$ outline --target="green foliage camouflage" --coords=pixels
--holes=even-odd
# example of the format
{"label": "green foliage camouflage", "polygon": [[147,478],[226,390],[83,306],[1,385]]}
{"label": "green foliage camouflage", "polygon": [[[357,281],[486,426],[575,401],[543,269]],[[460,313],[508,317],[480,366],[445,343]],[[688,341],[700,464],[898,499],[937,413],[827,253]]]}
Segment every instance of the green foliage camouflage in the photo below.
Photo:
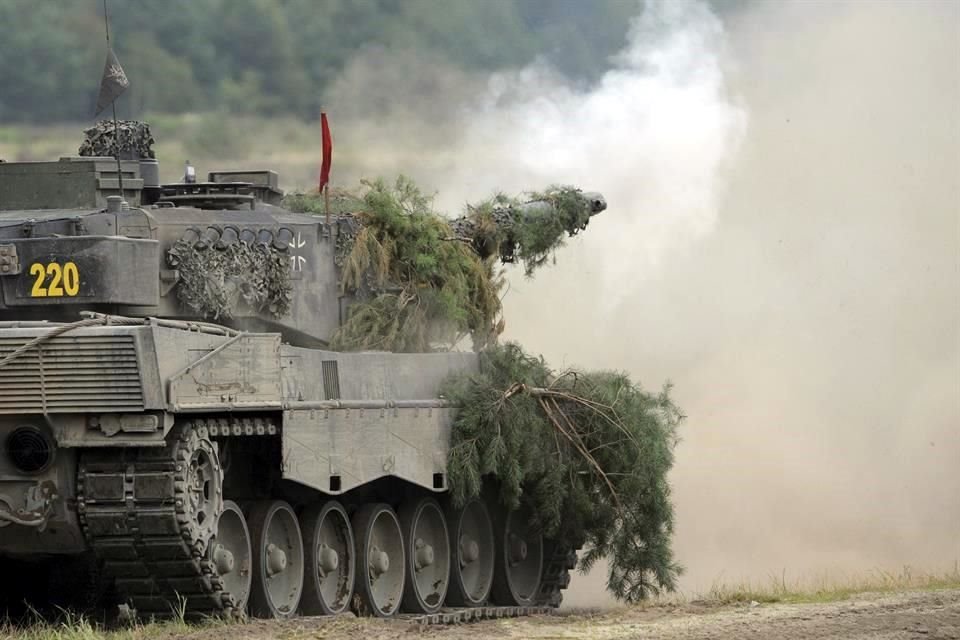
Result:
{"label": "green foliage camouflage", "polygon": [[168,263],[180,272],[176,292],[180,302],[194,313],[213,320],[231,319],[235,314],[239,305],[243,304],[257,312],[282,317],[289,312],[292,293],[289,258],[286,254],[272,247],[239,243],[222,248],[202,248],[181,240],[168,253]]}
{"label": "green foliage camouflage", "polygon": [[546,536],[576,548],[585,542],[587,550],[580,563],[583,571],[605,556],[609,564],[608,589],[616,597],[631,603],[675,587],[681,567],[674,561],[671,545],[674,518],[666,472],[672,467],[677,427],[684,417],[669,396],[669,385],[655,395],[632,383],[625,374],[610,372],[552,372],[542,360],[525,354],[519,346],[510,343],[483,351],[479,373],[459,375],[448,382],[443,393],[459,410],[453,427],[448,472],[454,502],[461,505],[493,483],[507,509],[524,503],[533,510],[533,522]]}
{"label": "green foliage camouflage", "polygon": [[[555,187],[517,199],[501,195],[469,208],[464,216],[450,221],[432,210],[430,201],[408,179],[400,178],[392,186],[382,181],[366,182],[360,195],[333,193],[330,208],[339,228],[337,258],[343,290],[357,298],[334,340],[334,348],[424,351],[454,344],[461,335],[471,334],[480,353],[480,373],[454,376],[442,392],[458,409],[452,432],[448,472],[454,502],[461,504],[487,490],[497,491],[505,508],[530,507],[534,525],[561,547],[588,548],[580,564],[585,571],[602,557],[609,561],[608,590],[617,597],[630,603],[675,587],[681,569],[672,554],[673,512],[667,480],[682,414],[669,397],[669,387],[654,395],[632,383],[626,375],[613,372],[555,372],[514,344],[495,344],[503,326],[499,294],[503,282],[495,262],[520,262],[531,276],[567,238],[585,228],[593,211],[591,200],[572,187]],[[300,211],[323,213],[326,205],[318,195],[294,194],[284,204]]]}
{"label": "green foliage camouflage", "polygon": [[562,245],[565,235],[572,236],[586,228],[592,213],[588,203],[584,200],[579,189],[571,187],[553,186],[542,192],[528,192],[523,199],[513,198],[500,194],[478,205],[468,207],[468,214],[451,222],[456,236],[471,240],[474,249],[483,257],[496,254],[504,263],[522,262],[527,276],[532,276],[535,270],[544,265],[552,253]]}
{"label": "green foliage camouflage", "polygon": [[[493,344],[503,329],[500,296],[503,280],[495,261],[522,262],[527,275],[532,275],[565,240],[585,227],[591,215],[590,203],[573,187],[553,187],[541,193],[531,192],[519,200],[500,195],[468,209],[467,215],[452,221],[434,211],[430,200],[409,179],[401,176],[391,185],[382,180],[364,182],[359,195],[337,192],[330,200],[339,228],[337,255],[342,291],[355,297],[345,321],[332,338],[332,348],[343,350],[380,350],[419,352],[450,348],[469,335],[477,351]],[[321,213],[326,205],[318,194],[291,194],[283,203],[293,211]]]}

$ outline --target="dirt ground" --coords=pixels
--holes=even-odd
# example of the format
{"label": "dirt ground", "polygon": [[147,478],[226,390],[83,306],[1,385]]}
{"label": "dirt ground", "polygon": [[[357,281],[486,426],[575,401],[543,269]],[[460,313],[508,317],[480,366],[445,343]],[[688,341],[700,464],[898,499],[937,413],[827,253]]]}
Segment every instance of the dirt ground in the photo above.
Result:
{"label": "dirt ground", "polygon": [[502,640],[510,638],[539,640],[580,639],[615,640],[649,639],[666,640],[700,640],[710,638],[764,638],[790,640],[813,638],[832,639],[843,638],[897,640],[919,638],[960,640],[960,589],[879,594],[863,594],[841,602],[800,604],[718,605],[696,603],[625,608],[604,612],[574,612],[520,619],[504,619],[447,627],[423,627],[406,620],[381,621],[351,617],[302,619],[280,623],[260,622],[220,629],[204,629],[188,635],[196,640],[264,640],[271,638],[286,640],[329,639],[414,640]]}

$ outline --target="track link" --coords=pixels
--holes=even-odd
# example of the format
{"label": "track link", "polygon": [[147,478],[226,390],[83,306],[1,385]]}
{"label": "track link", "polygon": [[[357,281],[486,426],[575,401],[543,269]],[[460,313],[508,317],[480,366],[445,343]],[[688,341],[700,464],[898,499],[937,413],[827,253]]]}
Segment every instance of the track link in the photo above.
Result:
{"label": "track link", "polygon": [[[233,596],[223,589],[223,584],[206,552],[214,522],[204,522],[191,507],[190,480],[190,457],[197,448],[211,446],[206,421],[200,420],[175,427],[166,447],[86,451],[80,458],[78,478],[78,513],[88,543],[102,562],[107,577],[112,578],[121,597],[141,615],[166,616],[232,616],[237,613]],[[215,497],[222,508],[222,494]],[[215,464],[221,480],[223,470]]]}
{"label": "track link", "polygon": [[435,614],[417,615],[403,615],[397,616],[401,619],[413,620],[423,626],[432,625],[443,625],[458,624],[490,619],[528,616],[529,615],[547,615],[554,612],[554,608],[549,606],[483,606],[483,607],[444,609]]}

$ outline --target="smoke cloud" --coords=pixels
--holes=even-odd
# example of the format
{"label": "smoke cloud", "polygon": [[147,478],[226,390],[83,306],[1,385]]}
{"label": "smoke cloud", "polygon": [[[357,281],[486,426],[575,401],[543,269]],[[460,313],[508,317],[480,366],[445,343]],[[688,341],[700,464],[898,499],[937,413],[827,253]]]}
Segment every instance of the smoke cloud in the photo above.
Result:
{"label": "smoke cloud", "polygon": [[[511,192],[566,182],[605,193],[610,208],[557,254],[557,264],[530,281],[513,272],[505,302],[508,335],[557,366],[624,369],[651,389],[670,379],[687,414],[672,480],[677,511],[675,552],[688,571],[682,581],[685,591],[706,590],[714,580],[765,580],[772,574],[798,578],[913,566],[917,570],[943,570],[960,558],[960,16],[954,3],[756,3],[718,17],[706,5],[669,2],[640,7],[623,52],[589,89],[573,87],[544,63],[487,78],[456,72],[440,62],[372,51],[357,59],[331,93],[331,111],[342,122],[352,113],[356,123],[339,128],[339,148],[364,149],[355,162],[371,175],[405,172],[440,192],[438,206],[452,212],[498,189]],[[599,592],[602,576],[574,579],[570,603],[597,604],[583,594]],[[415,63],[418,78],[412,90],[409,69]]]}
{"label": "smoke cloud", "polygon": [[[524,69],[478,78],[447,68],[439,61],[401,53],[399,62],[383,51],[372,51],[355,61],[330,93],[333,103],[373,105],[356,116],[350,136],[363,127],[362,149],[377,148],[385,140],[394,142],[386,152],[374,151],[364,169],[382,173],[408,172],[438,191],[436,204],[440,210],[458,213],[466,202],[482,200],[497,191],[517,193],[560,183],[600,191],[615,205],[617,219],[596,223],[590,230],[589,246],[606,248],[607,258],[586,252],[576,258],[590,261],[599,279],[590,286],[605,288],[605,301],[617,298],[623,280],[652,275],[666,253],[710,231],[716,221],[722,172],[737,149],[745,129],[746,115],[727,92],[721,64],[725,43],[724,27],[703,3],[665,2],[650,5],[632,24],[626,47],[612,62],[612,68],[589,89],[577,89],[542,60]],[[389,103],[390,116],[380,125],[370,125],[372,110]],[[405,86],[411,74],[398,72],[398,68],[417,68],[415,87]],[[422,153],[397,155],[400,140]]]}

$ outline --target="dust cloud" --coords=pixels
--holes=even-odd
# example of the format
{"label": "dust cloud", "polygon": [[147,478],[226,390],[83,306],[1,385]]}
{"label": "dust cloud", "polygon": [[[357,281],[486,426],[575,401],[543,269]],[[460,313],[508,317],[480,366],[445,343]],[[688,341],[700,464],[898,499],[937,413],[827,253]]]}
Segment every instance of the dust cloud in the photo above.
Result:
{"label": "dust cloud", "polygon": [[[876,570],[943,570],[960,558],[960,6],[953,3],[763,3],[739,5],[718,17],[705,5],[669,2],[640,12],[624,52],[590,89],[571,88],[544,63],[491,78],[469,76],[432,63],[436,73],[401,73],[381,51],[359,58],[330,95],[349,96],[351,87],[376,86],[383,96],[362,107],[331,100],[330,110],[368,122],[371,108],[405,117],[340,129],[340,148],[366,148],[364,163],[370,174],[403,171],[441,191],[440,206],[449,209],[498,189],[513,191],[563,181],[606,192],[610,208],[557,255],[557,264],[530,281],[513,272],[505,302],[508,335],[555,364],[626,370],[650,389],[669,379],[687,415],[672,480],[677,514],[675,551],[688,570],[681,582],[685,592],[705,591],[713,582],[855,574]],[[597,605],[603,576],[575,577],[567,602]],[[412,93],[403,85],[412,75],[423,76]]]}

